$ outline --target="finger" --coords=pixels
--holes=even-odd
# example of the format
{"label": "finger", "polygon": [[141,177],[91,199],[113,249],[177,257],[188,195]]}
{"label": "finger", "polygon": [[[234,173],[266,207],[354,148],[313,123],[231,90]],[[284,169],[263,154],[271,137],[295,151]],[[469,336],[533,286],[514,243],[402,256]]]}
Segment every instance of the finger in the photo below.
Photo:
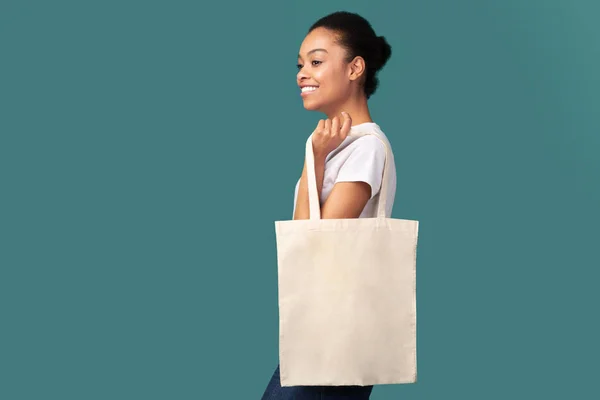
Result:
{"label": "finger", "polygon": [[324,131],[326,134],[330,134],[331,130],[331,120],[326,118]]}
{"label": "finger", "polygon": [[321,119],[318,123],[317,126],[314,131],[315,133],[323,131],[325,125],[325,121]]}
{"label": "finger", "polygon": [[336,115],[332,120],[331,126],[332,134],[333,136],[337,136],[339,134],[340,128],[340,121],[338,117]]}
{"label": "finger", "polygon": [[341,128],[341,134],[345,137],[349,132],[351,127],[352,121],[352,120],[349,114],[345,112],[342,112],[343,118],[343,124]]}

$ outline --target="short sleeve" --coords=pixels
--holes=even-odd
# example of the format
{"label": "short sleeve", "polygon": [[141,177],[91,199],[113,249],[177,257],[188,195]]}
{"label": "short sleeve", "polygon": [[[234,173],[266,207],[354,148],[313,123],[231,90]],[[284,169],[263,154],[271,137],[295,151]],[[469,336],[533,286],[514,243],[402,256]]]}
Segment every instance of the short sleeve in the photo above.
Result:
{"label": "short sleeve", "polygon": [[371,199],[378,194],[381,186],[383,175],[385,162],[386,150],[384,145],[379,138],[369,134],[358,139],[351,145],[353,148],[351,153],[340,168],[335,183],[342,182],[365,182],[371,186]]}

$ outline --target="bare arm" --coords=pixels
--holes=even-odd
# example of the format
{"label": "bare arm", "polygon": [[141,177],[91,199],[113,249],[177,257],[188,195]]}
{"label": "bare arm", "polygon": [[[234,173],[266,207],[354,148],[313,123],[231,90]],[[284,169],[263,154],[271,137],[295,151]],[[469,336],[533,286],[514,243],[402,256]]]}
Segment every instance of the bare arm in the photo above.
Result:
{"label": "bare arm", "polygon": [[[325,203],[321,208],[321,219],[354,218],[358,218],[371,196],[371,189],[370,185],[364,182],[340,182],[335,184]],[[303,219],[309,219],[309,204],[307,170],[307,165],[305,160],[304,169],[300,180],[296,208],[294,216],[294,220]],[[315,172],[317,183],[317,193],[321,193],[323,185],[325,162],[325,157],[315,158]]]}
{"label": "bare arm", "polygon": [[365,182],[340,182],[335,184],[333,188],[321,210],[322,219],[355,218],[359,217],[371,196],[371,186]]}

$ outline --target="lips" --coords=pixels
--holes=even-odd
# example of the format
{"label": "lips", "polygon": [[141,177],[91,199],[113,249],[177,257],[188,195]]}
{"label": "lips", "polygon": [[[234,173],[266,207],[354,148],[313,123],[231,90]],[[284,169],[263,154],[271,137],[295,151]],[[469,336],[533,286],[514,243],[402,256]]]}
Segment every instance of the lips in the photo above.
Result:
{"label": "lips", "polygon": [[305,87],[301,87],[301,95],[306,95],[314,93],[317,90],[318,86],[303,86]]}

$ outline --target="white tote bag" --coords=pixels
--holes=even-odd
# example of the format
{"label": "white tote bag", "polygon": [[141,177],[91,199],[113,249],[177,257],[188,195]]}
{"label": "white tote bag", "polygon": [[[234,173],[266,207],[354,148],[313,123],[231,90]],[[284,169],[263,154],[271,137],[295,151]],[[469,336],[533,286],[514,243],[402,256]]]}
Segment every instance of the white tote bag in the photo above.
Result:
{"label": "white tote bag", "polygon": [[[306,153],[310,210],[310,219],[275,221],[278,272],[279,342],[280,377],[282,386],[311,386],[366,385],[412,383],[416,382],[416,261],[418,221],[388,218],[385,213],[388,169],[390,163],[386,162],[378,204],[377,218],[321,219],[314,167],[312,136],[306,141]],[[390,147],[382,140],[386,148],[386,160],[392,157]]]}

